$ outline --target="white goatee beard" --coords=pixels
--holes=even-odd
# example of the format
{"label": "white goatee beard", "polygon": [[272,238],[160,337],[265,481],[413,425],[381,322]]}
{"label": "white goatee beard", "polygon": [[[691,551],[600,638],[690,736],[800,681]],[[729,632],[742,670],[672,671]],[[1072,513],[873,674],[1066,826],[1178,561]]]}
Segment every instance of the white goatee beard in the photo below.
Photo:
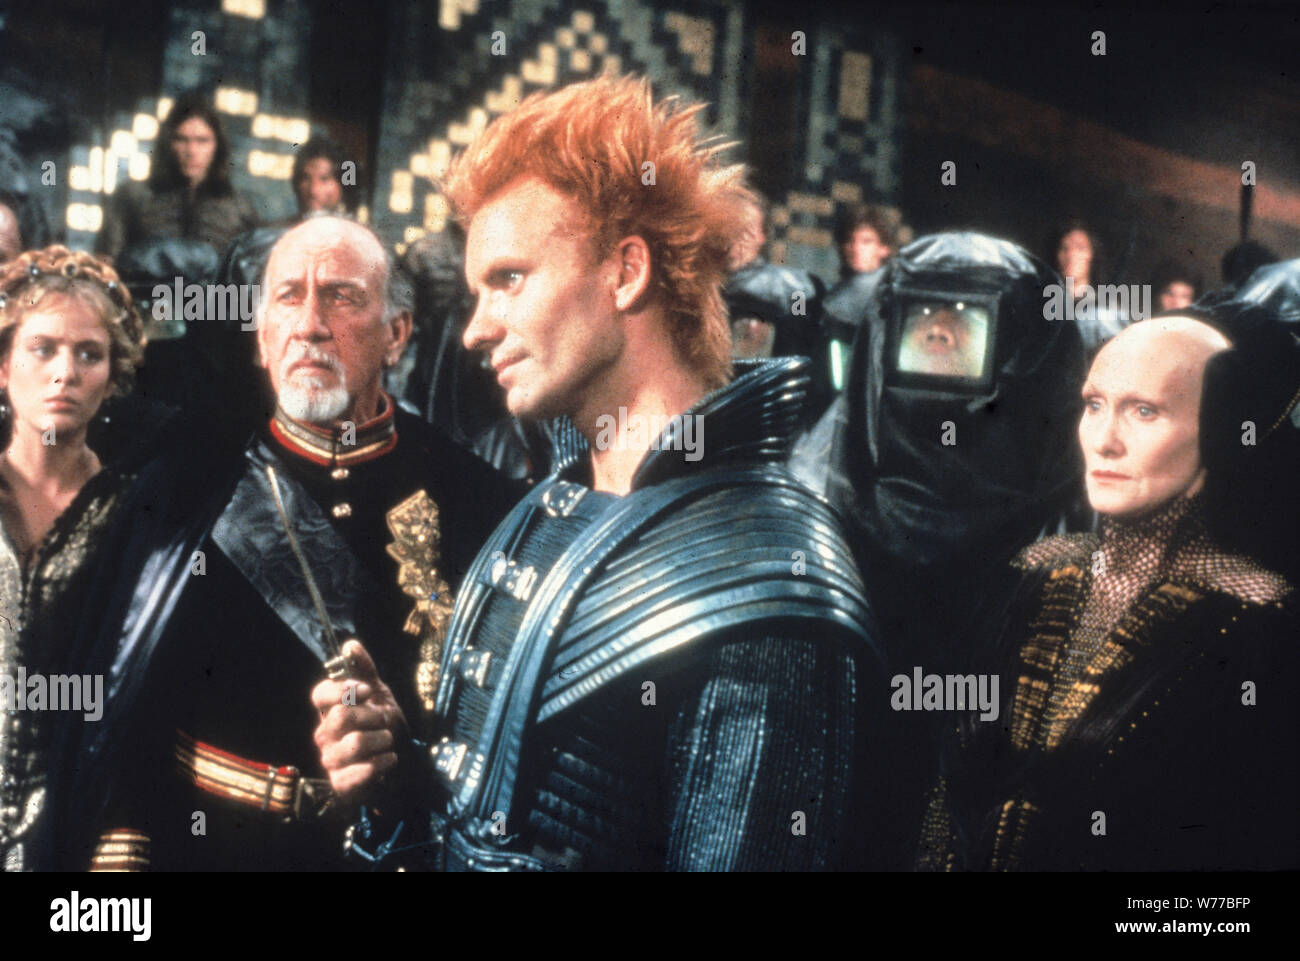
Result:
{"label": "white goatee beard", "polygon": [[285,384],[278,396],[279,405],[288,416],[294,419],[317,425],[332,423],[346,411],[350,400],[347,390],[342,384],[331,388],[306,388]]}

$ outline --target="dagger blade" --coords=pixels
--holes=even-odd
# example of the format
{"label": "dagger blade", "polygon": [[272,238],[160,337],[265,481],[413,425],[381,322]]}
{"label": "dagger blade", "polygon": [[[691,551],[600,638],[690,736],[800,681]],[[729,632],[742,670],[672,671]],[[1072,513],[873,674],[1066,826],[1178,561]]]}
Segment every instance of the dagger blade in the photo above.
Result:
{"label": "dagger blade", "polygon": [[299,545],[283,502],[277,476],[273,466],[267,463],[266,470],[274,501],[288,539],[290,547],[297,561],[317,615],[322,625],[323,642],[330,657],[324,664],[329,677],[336,680],[350,676],[342,648],[307,560]]}

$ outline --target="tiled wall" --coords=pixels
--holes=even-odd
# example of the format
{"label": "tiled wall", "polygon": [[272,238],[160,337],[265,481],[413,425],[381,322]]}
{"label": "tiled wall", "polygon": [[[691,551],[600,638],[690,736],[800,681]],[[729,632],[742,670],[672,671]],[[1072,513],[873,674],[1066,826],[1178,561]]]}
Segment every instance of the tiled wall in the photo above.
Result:
{"label": "tiled wall", "polygon": [[[650,3],[643,0],[535,0],[492,4],[479,0],[441,0],[436,9],[425,0],[406,0],[393,6],[373,221],[402,244],[412,242],[425,231],[441,229],[448,211],[434,184],[454,152],[496,115],[527,93],[586,78],[607,69],[648,74],[661,93],[677,93],[712,104],[709,120],[732,137],[747,138],[745,97],[752,84],[753,13],[739,3]],[[844,22],[820,21],[811,13],[799,26],[806,35],[799,55],[792,37],[790,57],[797,58],[798,107],[788,121],[797,125],[798,169],[792,172],[795,188],[773,199],[775,258],[832,276],[837,268],[829,234],[837,205],[860,200],[893,201],[899,186],[900,65],[891,39]]]}
{"label": "tiled wall", "polygon": [[[659,90],[710,102],[709,123],[744,142],[751,135],[757,8],[723,0],[652,3],[645,0],[398,0],[388,6],[388,49],[382,63],[370,65],[316,65],[316,69],[382,69],[384,98],[367,217],[399,248],[444,225],[448,211],[434,184],[456,149],[521,96],[610,70],[648,74]],[[178,4],[172,8],[159,94],[118,118],[103,143],[74,146],[67,223],[73,245],[90,247],[110,193],[122,180],[147,178],[158,122],[177,93],[196,87],[214,87],[234,158],[233,183],[252,197],[267,221],[290,215],[294,204],[287,180],[295,147],[312,132],[308,112],[311,15],[297,0],[220,0],[220,4]],[[893,38],[860,22],[825,19],[813,12],[785,16],[781,28],[791,27],[792,114],[793,168],[778,179],[792,187],[773,197],[774,257],[831,276],[837,268],[829,236],[837,206],[861,199],[892,203],[899,191],[901,62]],[[195,31],[203,31],[206,54],[195,55]],[[762,166],[765,157],[750,153],[749,162]]]}

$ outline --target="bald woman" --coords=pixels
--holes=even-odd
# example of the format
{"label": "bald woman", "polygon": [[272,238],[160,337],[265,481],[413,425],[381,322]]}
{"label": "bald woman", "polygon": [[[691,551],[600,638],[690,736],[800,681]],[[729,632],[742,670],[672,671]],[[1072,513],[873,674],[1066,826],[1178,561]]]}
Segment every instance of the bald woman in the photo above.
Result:
{"label": "bald woman", "polygon": [[1000,674],[1003,702],[996,721],[958,723],[924,824],[922,867],[981,870],[1151,870],[1295,868],[1296,864],[1296,593],[1283,577],[1217,544],[1206,525],[1204,444],[1241,442],[1201,436],[1201,405],[1228,403],[1230,398],[1205,396],[1207,364],[1232,344],[1216,327],[1192,317],[1171,316],[1139,322],[1123,330],[1100,350],[1086,379],[1078,435],[1085,461],[1087,497],[1102,519],[1100,533],[1050,537],[1025,549],[1016,562],[1026,575],[974,670]]}

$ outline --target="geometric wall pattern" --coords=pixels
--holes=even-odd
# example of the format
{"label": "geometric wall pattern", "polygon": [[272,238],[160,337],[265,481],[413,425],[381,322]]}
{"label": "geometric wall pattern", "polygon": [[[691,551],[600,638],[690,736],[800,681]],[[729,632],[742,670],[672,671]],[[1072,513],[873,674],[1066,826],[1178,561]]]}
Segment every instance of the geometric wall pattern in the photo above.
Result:
{"label": "geometric wall pattern", "polygon": [[[441,230],[447,211],[434,186],[456,149],[464,145],[493,118],[533,91],[556,87],[609,70],[647,73],[663,93],[677,92],[718,105],[737,102],[736,73],[727,70],[716,39],[737,15],[721,5],[704,9],[702,16],[659,10],[638,2],[579,3],[545,0],[490,5],[473,0],[441,0],[436,24],[430,18],[432,4],[410,0],[393,5],[385,94],[386,107],[380,135],[379,159],[380,173],[373,215],[375,225],[408,244],[426,230]],[[720,120],[715,106],[711,122]]]}
{"label": "geometric wall pattern", "polygon": [[[746,140],[749,112],[744,100],[753,86],[754,11],[737,2],[722,0],[401,0],[387,5],[389,48],[382,64],[384,97],[371,193],[362,213],[397,249],[444,225],[448,211],[434,184],[454,153],[490,120],[535,90],[549,89],[611,69],[649,75],[659,94],[677,93],[710,104],[705,120],[726,136]],[[234,186],[249,195],[266,221],[287,217],[295,210],[288,179],[294,149],[313,133],[307,105],[311,15],[297,0],[228,0],[202,5],[190,0],[171,8],[159,96],[136,105],[93,142],[72,148],[66,221],[72,246],[90,248],[107,199],[120,182],[148,177],[158,122],[177,93],[198,87],[217,88],[217,103],[232,149]],[[773,258],[832,277],[836,268],[830,233],[837,207],[860,200],[893,203],[900,184],[902,63],[895,38],[854,16],[811,11],[799,17],[806,42],[798,63],[794,114],[795,169],[785,196],[773,197]],[[195,31],[203,33],[204,53],[195,54]]]}
{"label": "geometric wall pattern", "polygon": [[[455,151],[495,116],[535,90],[553,88],[609,70],[648,74],[660,94],[679,93],[711,104],[708,121],[728,136],[744,138],[742,93],[747,87],[749,25],[744,5],[724,2],[649,3],[644,0],[527,0],[502,4],[478,0],[440,0],[439,4],[411,0],[391,5],[384,112],[379,145],[379,176],[371,219],[402,246],[443,225],[448,212],[434,185]],[[899,187],[900,72],[898,55],[887,36],[860,34],[861,28],[809,15],[805,54],[800,63],[799,110],[789,121],[800,124],[801,167],[787,196],[774,198],[774,258],[832,276],[836,268],[830,233],[837,207],[863,199],[892,203]]]}

